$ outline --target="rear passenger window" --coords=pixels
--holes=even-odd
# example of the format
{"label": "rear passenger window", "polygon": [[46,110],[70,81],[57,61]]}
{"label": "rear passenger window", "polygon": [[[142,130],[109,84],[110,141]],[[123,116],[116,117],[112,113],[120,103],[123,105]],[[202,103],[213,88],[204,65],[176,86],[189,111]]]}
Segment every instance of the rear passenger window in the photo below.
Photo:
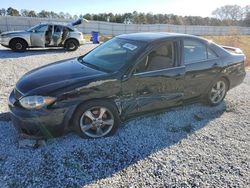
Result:
{"label": "rear passenger window", "polygon": [[206,46],[202,43],[198,41],[194,40],[184,40],[184,61],[186,64],[203,60],[206,60],[207,58],[207,53]]}
{"label": "rear passenger window", "polygon": [[217,58],[217,55],[214,53],[216,52],[214,52],[209,48],[207,48],[207,52],[208,58],[209,59]]}
{"label": "rear passenger window", "polygon": [[56,25],[54,27],[54,32],[62,32],[63,28],[62,26]]}
{"label": "rear passenger window", "polygon": [[217,58],[218,57],[215,52],[214,52],[206,45],[199,41],[195,40],[187,39],[189,40],[184,40],[184,63],[187,64],[194,62],[202,61],[204,60]]}

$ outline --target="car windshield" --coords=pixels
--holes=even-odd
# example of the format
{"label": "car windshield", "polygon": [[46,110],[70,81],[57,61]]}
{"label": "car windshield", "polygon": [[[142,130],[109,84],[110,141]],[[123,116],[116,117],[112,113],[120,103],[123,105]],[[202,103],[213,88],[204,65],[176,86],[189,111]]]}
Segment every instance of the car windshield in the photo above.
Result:
{"label": "car windshield", "polygon": [[93,68],[107,72],[115,72],[122,68],[122,67],[133,59],[139,51],[145,44],[146,43],[135,41],[130,40],[126,39],[114,38],[110,40],[109,40],[86,55],[77,59],[82,63]]}
{"label": "car windshield", "polygon": [[26,30],[27,31],[29,32],[32,31],[40,25],[41,24],[38,24]]}

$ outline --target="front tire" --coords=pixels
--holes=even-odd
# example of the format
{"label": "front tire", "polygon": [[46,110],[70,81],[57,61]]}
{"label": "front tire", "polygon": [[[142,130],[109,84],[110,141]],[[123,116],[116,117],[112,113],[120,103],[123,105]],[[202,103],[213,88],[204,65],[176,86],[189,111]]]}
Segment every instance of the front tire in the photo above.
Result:
{"label": "front tire", "polygon": [[27,48],[27,44],[24,40],[20,39],[15,39],[10,42],[10,47],[13,51],[18,52],[24,52]]}
{"label": "front tire", "polygon": [[224,79],[224,78],[220,78],[222,79],[217,80],[210,88],[208,93],[206,97],[207,99],[207,103],[212,106],[215,106],[220,104],[224,99],[228,90],[228,84],[227,80]]}
{"label": "front tire", "polygon": [[83,104],[79,106],[74,115],[73,120],[73,124],[74,128],[80,137],[85,138],[96,138],[107,137],[113,135],[117,130],[119,126],[120,122],[120,120],[118,112],[116,108],[112,103],[105,101],[92,101]]}
{"label": "front tire", "polygon": [[78,49],[78,45],[77,41],[73,39],[70,39],[66,41],[65,44],[65,49],[68,51],[74,51]]}

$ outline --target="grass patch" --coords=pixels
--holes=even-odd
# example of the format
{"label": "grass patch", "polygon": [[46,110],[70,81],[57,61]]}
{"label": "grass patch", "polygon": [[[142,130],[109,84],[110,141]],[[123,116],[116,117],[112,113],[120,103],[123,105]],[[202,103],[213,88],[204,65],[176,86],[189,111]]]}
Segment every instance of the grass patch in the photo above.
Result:
{"label": "grass patch", "polygon": [[[112,36],[106,35],[99,35],[99,41],[104,42],[112,38]],[[89,42],[90,40],[91,42],[91,36],[92,38],[91,34],[84,34],[84,39]]]}

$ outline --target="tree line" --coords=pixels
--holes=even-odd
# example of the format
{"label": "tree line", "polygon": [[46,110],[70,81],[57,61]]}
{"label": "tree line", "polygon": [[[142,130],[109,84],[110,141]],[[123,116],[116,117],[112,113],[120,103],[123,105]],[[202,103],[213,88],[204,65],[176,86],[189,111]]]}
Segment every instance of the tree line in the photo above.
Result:
{"label": "tree line", "polygon": [[143,13],[135,11],[131,13],[117,14],[110,13],[88,14],[72,15],[68,13],[61,12],[57,13],[50,11],[43,10],[39,12],[35,12],[34,10],[21,9],[20,11],[14,8],[10,7],[6,9],[4,8],[0,9],[0,16],[16,16],[33,17],[50,18],[73,19],[84,18],[90,20],[100,21],[104,21],[131,24],[129,23],[140,24],[163,24],[186,25],[201,25],[224,26],[232,25],[239,26],[250,26],[250,5],[243,7],[236,5],[226,5],[221,7],[220,7],[213,11],[212,14],[214,17],[187,16],[180,16],[172,14],[163,14]]}

